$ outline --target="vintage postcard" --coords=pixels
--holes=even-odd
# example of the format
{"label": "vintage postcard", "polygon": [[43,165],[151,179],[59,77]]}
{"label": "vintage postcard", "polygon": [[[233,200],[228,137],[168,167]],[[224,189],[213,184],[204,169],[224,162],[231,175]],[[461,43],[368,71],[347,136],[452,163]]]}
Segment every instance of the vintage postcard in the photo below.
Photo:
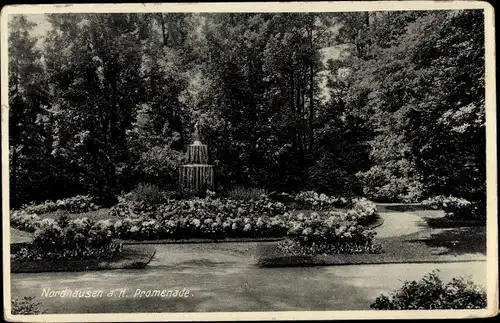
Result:
{"label": "vintage postcard", "polygon": [[402,318],[409,319],[492,317],[498,312],[496,109],[493,7],[482,1],[363,1],[359,2],[323,2],[36,5],[6,6],[1,11],[1,56],[4,318],[13,322],[316,320]]}

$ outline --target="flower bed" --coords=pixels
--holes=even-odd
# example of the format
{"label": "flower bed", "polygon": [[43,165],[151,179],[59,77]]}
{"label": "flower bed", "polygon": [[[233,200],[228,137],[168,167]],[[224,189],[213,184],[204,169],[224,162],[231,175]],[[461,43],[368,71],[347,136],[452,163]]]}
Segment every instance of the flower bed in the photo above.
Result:
{"label": "flower bed", "polygon": [[380,246],[373,244],[374,232],[363,227],[360,223],[360,219],[364,219],[364,214],[357,210],[353,209],[346,212],[342,211],[331,211],[320,214],[315,212],[306,216],[300,213],[291,220],[289,228],[287,232],[287,239],[279,243],[279,247],[287,253],[295,255],[324,255],[344,253],[375,253],[380,251]]}
{"label": "flower bed", "polygon": [[35,214],[42,214],[52,212],[59,210],[65,210],[71,213],[81,213],[90,211],[98,209],[97,205],[93,203],[93,199],[88,195],[80,195],[70,198],[62,199],[55,201],[46,201],[40,204],[32,204],[24,205],[20,208],[28,213]]}
{"label": "flower bed", "polygon": [[443,210],[445,213],[445,217],[449,218],[468,219],[485,219],[485,207],[479,203],[471,202],[465,199],[449,196],[448,197],[440,195],[441,196],[435,196],[425,200],[421,202],[425,206],[435,210]]}
{"label": "flower bed", "polygon": [[68,220],[62,216],[59,221],[48,218],[42,219],[38,215],[30,214],[23,210],[11,213],[11,222],[13,226],[26,231],[34,232],[34,236],[32,245],[26,246],[16,251],[13,255],[14,259],[19,260],[46,260],[69,259],[80,259],[100,257],[109,258],[121,252],[121,245],[112,243],[113,232],[109,230],[100,222],[95,223],[87,218]]}
{"label": "flower bed", "polygon": [[186,200],[177,200],[169,199],[166,203],[155,205],[134,201],[124,198],[119,198],[119,203],[110,209],[110,215],[119,217],[142,218],[153,218],[159,220],[167,220],[172,218],[185,216],[206,217],[210,216],[213,217],[248,216],[252,217],[265,216],[273,216],[282,214],[291,209],[284,204],[271,200],[263,195],[260,199],[246,201],[244,200],[236,200],[225,198],[194,198]]}
{"label": "flower bed", "polygon": [[[302,221],[303,214],[289,211],[283,203],[272,201],[264,197],[256,201],[238,201],[227,199],[213,198],[169,201],[169,203],[157,206],[154,211],[146,211],[134,209],[135,205],[131,206],[130,201],[123,200],[122,206],[118,206],[114,209],[126,210],[119,213],[123,218],[116,220],[101,220],[93,223],[85,219],[68,221],[68,228],[78,227],[85,224],[89,234],[97,240],[114,238],[138,240],[179,239],[209,239],[282,237],[286,236],[294,221]],[[70,229],[62,229],[54,220],[42,219],[38,216],[22,211],[16,211],[11,214],[11,222],[13,226],[25,231],[36,231],[43,227],[47,227],[48,241],[59,241],[60,235],[69,234]],[[322,221],[331,217],[338,218],[341,223],[349,217],[349,221],[354,221],[358,227],[376,216],[376,209],[373,203],[365,199],[354,200],[353,208],[349,211],[333,212],[322,211],[318,215],[317,225]],[[326,235],[335,234],[335,229],[324,231]],[[79,232],[71,231],[75,235]],[[346,240],[340,242],[344,244]]]}

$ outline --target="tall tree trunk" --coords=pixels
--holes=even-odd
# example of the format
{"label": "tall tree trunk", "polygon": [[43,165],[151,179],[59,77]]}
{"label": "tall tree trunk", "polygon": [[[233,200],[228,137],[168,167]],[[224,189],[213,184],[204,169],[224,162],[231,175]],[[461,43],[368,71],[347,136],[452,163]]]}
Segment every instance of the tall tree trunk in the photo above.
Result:
{"label": "tall tree trunk", "polygon": [[13,200],[18,201],[17,190],[17,166],[18,156],[17,149],[14,145],[13,149],[12,158],[12,164],[10,178],[10,192],[12,192],[12,195],[11,200]]}
{"label": "tall tree trunk", "polygon": [[166,47],[168,44],[168,35],[166,31],[165,24],[164,16],[163,13],[159,13],[161,27],[162,31],[163,45],[164,46]]}
{"label": "tall tree trunk", "polygon": [[[289,96],[292,114],[292,121],[295,121],[296,115],[295,94],[295,78],[294,76],[295,72],[293,66],[293,62],[292,64],[290,76],[290,98]],[[297,145],[297,133],[295,125],[293,127],[293,133],[292,137],[293,139],[292,146],[293,144],[293,149],[296,149]]]}
{"label": "tall tree trunk", "polygon": [[[296,77],[297,79],[295,92],[296,108],[296,114],[294,120],[295,118],[296,123],[294,129],[295,127],[296,130],[297,126],[302,126],[302,119],[301,92],[301,84],[302,80],[301,79],[300,70],[299,70]],[[300,128],[297,135],[298,147],[297,146],[298,151],[302,151],[302,131]]]}
{"label": "tall tree trunk", "polygon": [[311,64],[310,68],[309,79],[309,137],[308,150],[310,151],[312,147],[314,131],[314,82],[313,67]]}
{"label": "tall tree trunk", "polygon": [[111,72],[112,92],[110,118],[110,147],[108,147],[109,151],[107,153],[109,158],[108,177],[108,184],[111,189],[115,189],[116,185],[116,165],[118,129],[118,125],[117,114],[118,116],[117,88],[118,72],[113,68]]}
{"label": "tall tree trunk", "polygon": [[[302,79],[302,83],[300,95],[301,113],[302,136],[301,140],[302,144],[302,151],[305,152],[306,146],[306,134],[305,129],[307,117],[306,116],[305,101],[306,87],[305,89],[306,84],[305,80],[306,78],[304,74],[303,74]],[[305,69],[304,73],[306,73]]]}

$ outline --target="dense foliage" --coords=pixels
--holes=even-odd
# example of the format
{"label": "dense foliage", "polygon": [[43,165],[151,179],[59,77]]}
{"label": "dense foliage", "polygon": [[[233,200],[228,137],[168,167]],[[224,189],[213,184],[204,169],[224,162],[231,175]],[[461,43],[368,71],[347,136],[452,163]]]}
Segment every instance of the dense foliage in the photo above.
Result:
{"label": "dense foliage", "polygon": [[482,309],[486,308],[487,304],[486,294],[483,288],[476,285],[471,281],[462,277],[460,278],[454,278],[449,282],[445,284],[439,277],[437,272],[435,271],[427,275],[420,282],[412,281],[413,282],[406,281],[401,288],[389,296],[381,295],[370,307],[374,309],[383,310],[413,310],[446,309]]}
{"label": "dense foliage", "polygon": [[[94,196],[98,205],[114,205],[120,192],[129,192],[141,183],[173,190],[177,184],[177,166],[185,161],[184,152],[195,122],[199,120],[203,143],[210,145],[210,161],[216,168],[217,192],[227,191],[234,187],[256,187],[290,193],[311,190],[334,196],[365,196],[382,201],[415,201],[435,195],[444,194],[479,202],[485,199],[484,17],[481,10],[449,10],[443,11],[320,13],[240,13],[236,14],[186,13],[48,14],[46,20],[50,27],[46,34],[35,33],[35,24],[25,15],[14,15],[9,22],[9,121],[11,204],[16,208],[26,203],[59,199],[80,194]],[[138,195],[148,195],[146,185]]]}

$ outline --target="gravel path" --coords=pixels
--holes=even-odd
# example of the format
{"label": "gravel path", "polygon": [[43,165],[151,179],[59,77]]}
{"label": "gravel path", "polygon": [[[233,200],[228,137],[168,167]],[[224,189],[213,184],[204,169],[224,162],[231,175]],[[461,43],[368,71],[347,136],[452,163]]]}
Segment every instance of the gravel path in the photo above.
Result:
{"label": "gravel path", "polygon": [[412,234],[423,230],[427,225],[424,219],[419,216],[409,212],[385,212],[380,214],[384,221],[380,227],[373,229],[377,233],[376,238],[386,238],[402,236]]}
{"label": "gravel path", "polygon": [[[447,281],[456,276],[471,275],[475,282],[485,285],[486,264],[482,262],[431,264],[406,264],[273,268],[260,268],[255,265],[255,243],[222,243],[211,244],[155,245],[157,252],[155,260],[145,269],[27,274],[12,274],[11,284],[13,297],[35,296],[42,303],[41,308],[48,313],[104,313],[250,311],[331,310],[368,310],[371,303],[382,293],[387,294],[400,287],[403,280],[419,280],[432,269],[439,269],[441,277]],[[104,295],[98,298],[42,297],[43,290],[57,291],[65,289],[78,290],[103,291]],[[188,297],[169,298],[155,297],[134,297],[138,289],[145,291],[159,289],[184,289],[190,290]],[[126,289],[125,295],[119,295],[121,289]],[[107,296],[108,291],[114,291],[112,296]]]}

